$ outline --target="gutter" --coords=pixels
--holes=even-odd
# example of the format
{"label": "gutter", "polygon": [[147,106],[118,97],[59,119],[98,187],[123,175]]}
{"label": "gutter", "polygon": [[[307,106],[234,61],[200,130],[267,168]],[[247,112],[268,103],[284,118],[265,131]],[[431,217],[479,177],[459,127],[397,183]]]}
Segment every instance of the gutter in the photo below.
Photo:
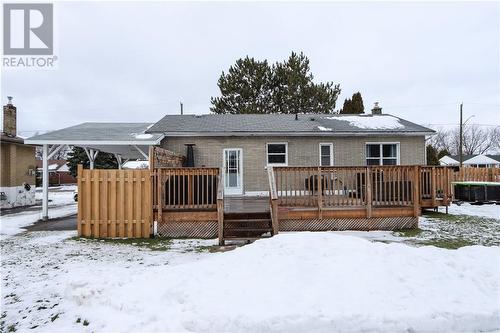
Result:
{"label": "gutter", "polygon": [[350,137],[355,136],[355,137],[378,136],[425,136],[434,134],[434,132],[423,131],[419,132],[343,132],[325,131],[319,132],[315,131],[313,132],[172,132],[164,133],[164,137],[230,137],[228,136],[241,137],[279,136],[302,137],[300,136],[327,137]]}

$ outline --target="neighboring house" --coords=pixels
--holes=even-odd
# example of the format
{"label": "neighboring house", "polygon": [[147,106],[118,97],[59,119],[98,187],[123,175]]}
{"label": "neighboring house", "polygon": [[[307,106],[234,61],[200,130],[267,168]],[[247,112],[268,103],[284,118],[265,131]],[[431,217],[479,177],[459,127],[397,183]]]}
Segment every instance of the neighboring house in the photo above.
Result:
{"label": "neighboring house", "polygon": [[[77,182],[76,178],[73,176],[71,174],[66,160],[48,160],[49,176],[49,186],[57,186],[67,184],[76,184]],[[42,163],[41,159],[36,161],[37,167],[37,184],[42,184]]]}
{"label": "neighboring house", "polygon": [[[222,115],[167,115],[147,130],[147,133],[160,133],[165,135],[159,146],[175,153],[188,155],[187,163],[194,163],[194,167],[221,167],[224,173],[225,193],[230,195],[257,194],[268,190],[268,181],[266,170],[268,166],[351,166],[374,165],[422,165],[426,164],[425,149],[425,136],[433,134],[433,130],[391,115],[383,114],[380,107],[376,104],[371,114],[353,115],[325,114],[274,114],[260,115],[256,114]],[[192,153],[194,161],[190,161],[188,149],[193,149]]]}
{"label": "neighboring house", "polygon": [[0,165],[1,169],[0,190],[0,208],[11,208],[35,204],[35,175],[36,171],[35,160],[35,147],[33,146],[24,144],[24,139],[17,135],[17,109],[12,103],[12,98],[9,96],[9,102],[3,108],[3,129],[0,137],[1,147],[1,156]]}
{"label": "neighboring house", "polygon": [[[500,168],[500,155],[463,155],[462,161],[462,165],[468,167],[491,168]],[[459,162],[460,158],[459,155],[451,155],[442,157],[439,161],[441,166],[459,166]]]}

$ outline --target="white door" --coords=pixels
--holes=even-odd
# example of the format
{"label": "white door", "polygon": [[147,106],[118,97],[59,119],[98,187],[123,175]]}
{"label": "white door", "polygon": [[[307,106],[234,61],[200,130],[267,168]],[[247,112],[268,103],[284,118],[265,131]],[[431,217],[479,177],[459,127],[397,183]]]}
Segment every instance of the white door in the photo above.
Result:
{"label": "white door", "polygon": [[224,155],[223,159],[224,165],[223,164],[224,178],[224,190],[225,194],[230,195],[240,195],[243,193],[242,174],[242,149],[236,148],[232,148],[228,149],[224,149],[223,154]]}

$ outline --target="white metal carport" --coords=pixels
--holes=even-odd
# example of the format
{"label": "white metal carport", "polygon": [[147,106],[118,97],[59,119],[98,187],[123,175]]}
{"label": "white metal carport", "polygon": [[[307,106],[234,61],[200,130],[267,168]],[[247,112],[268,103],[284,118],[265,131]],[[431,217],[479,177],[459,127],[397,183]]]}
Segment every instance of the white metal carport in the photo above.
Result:
{"label": "white metal carport", "polygon": [[42,186],[43,190],[42,205],[42,219],[46,221],[49,217],[48,210],[48,196],[49,178],[48,161],[61,149],[66,146],[72,146],[81,147],[85,150],[90,162],[90,168],[93,169],[95,160],[99,152],[113,153],[117,160],[119,168],[128,160],[139,159],[148,159],[149,147],[159,144],[165,135],[158,133],[146,133],[147,129],[151,127],[152,123],[83,123],[78,125],[35,136],[25,140],[27,144],[39,145],[43,147],[42,160]]}

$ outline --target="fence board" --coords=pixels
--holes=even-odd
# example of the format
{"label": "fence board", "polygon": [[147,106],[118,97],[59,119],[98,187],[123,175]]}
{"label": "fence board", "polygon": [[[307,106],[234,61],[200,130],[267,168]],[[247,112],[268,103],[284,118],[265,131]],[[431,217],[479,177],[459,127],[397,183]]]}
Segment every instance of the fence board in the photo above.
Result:
{"label": "fence board", "polygon": [[78,232],[79,236],[91,237],[112,238],[116,237],[137,238],[149,238],[151,229],[152,211],[152,192],[150,170],[85,170],[79,166],[78,173],[78,205],[79,209],[78,216]]}

